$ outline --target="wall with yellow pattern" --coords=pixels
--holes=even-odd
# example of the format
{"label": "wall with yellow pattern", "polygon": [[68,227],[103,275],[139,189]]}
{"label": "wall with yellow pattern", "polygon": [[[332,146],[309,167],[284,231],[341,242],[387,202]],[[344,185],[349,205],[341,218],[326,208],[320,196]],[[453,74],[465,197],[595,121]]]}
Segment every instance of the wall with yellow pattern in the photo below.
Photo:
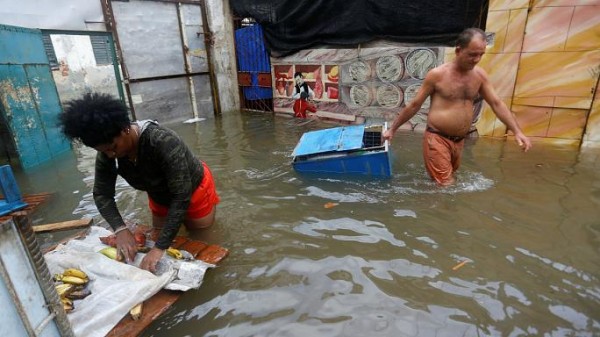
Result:
{"label": "wall with yellow pattern", "polygon": [[[515,114],[526,135],[566,143],[600,147],[600,95],[596,94],[600,69],[600,0],[490,0],[486,32],[495,34],[494,44],[490,45],[480,64],[488,73],[498,94]],[[495,116],[492,110],[486,105],[476,125],[480,135],[499,137],[506,133],[506,127]],[[446,60],[451,59],[455,53],[451,47],[446,49]]]}

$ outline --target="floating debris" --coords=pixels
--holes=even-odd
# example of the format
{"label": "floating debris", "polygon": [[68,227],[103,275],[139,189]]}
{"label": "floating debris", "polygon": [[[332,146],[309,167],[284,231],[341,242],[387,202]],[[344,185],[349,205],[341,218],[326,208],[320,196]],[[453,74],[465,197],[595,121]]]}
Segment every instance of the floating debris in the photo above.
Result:
{"label": "floating debris", "polygon": [[465,265],[465,264],[469,262],[468,260],[465,260],[461,262],[453,267],[452,270],[455,271],[459,269]]}

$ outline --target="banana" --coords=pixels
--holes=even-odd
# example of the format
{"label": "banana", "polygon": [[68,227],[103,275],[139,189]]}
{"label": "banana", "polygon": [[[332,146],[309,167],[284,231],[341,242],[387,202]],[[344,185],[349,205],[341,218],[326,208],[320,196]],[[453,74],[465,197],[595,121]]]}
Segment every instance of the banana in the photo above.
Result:
{"label": "banana", "polygon": [[73,301],[67,298],[61,298],[61,301],[63,305],[64,310],[68,313],[74,310],[74,306]]}
{"label": "banana", "polygon": [[88,277],[86,273],[78,269],[74,268],[68,268],[63,272],[63,276],[72,276],[80,278],[86,280],[88,280]]}
{"label": "banana", "polygon": [[130,314],[133,320],[136,321],[141,318],[142,315],[143,301],[135,306],[130,310]]}
{"label": "banana", "polygon": [[111,259],[119,261],[119,255],[117,249],[114,247],[106,247],[99,251],[101,253]]}
{"label": "banana", "polygon": [[83,279],[78,277],[72,276],[64,276],[64,274],[60,280],[61,281],[64,283],[66,283],[76,285],[83,285],[87,283],[88,281],[87,279]]}
{"label": "banana", "polygon": [[64,284],[59,284],[55,285],[56,290],[60,298],[68,296],[74,289],[74,285],[73,284],[69,284],[63,283]]}
{"label": "banana", "polygon": [[75,289],[66,295],[66,297],[72,300],[79,300],[84,298],[90,295],[92,293],[91,292],[87,287],[80,290],[76,289]]}
{"label": "banana", "polygon": [[177,249],[170,247],[166,250],[166,251],[168,255],[176,259],[183,259],[183,254]]}

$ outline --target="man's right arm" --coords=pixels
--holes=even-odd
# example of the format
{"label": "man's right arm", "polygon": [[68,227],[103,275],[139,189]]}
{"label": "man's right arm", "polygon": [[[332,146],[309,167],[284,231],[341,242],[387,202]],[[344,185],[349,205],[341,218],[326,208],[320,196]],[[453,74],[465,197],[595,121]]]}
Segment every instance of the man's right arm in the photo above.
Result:
{"label": "man's right arm", "polygon": [[394,120],[390,128],[383,133],[383,140],[391,140],[398,128],[414,116],[420,109],[425,100],[433,93],[437,72],[435,68],[429,72],[416,95],[411,102],[410,102],[402,109]]}

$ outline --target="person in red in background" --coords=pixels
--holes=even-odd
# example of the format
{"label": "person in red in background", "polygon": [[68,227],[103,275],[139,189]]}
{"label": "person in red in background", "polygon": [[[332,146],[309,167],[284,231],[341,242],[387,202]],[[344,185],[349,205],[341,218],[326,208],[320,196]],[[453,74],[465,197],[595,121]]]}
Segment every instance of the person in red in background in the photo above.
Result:
{"label": "person in red in background", "polygon": [[296,100],[293,107],[294,115],[296,117],[303,118],[307,118],[306,111],[316,112],[316,107],[311,103],[307,100],[314,97],[314,93],[308,84],[303,79],[302,73],[296,72],[294,75],[294,79],[296,84],[292,98]]}

